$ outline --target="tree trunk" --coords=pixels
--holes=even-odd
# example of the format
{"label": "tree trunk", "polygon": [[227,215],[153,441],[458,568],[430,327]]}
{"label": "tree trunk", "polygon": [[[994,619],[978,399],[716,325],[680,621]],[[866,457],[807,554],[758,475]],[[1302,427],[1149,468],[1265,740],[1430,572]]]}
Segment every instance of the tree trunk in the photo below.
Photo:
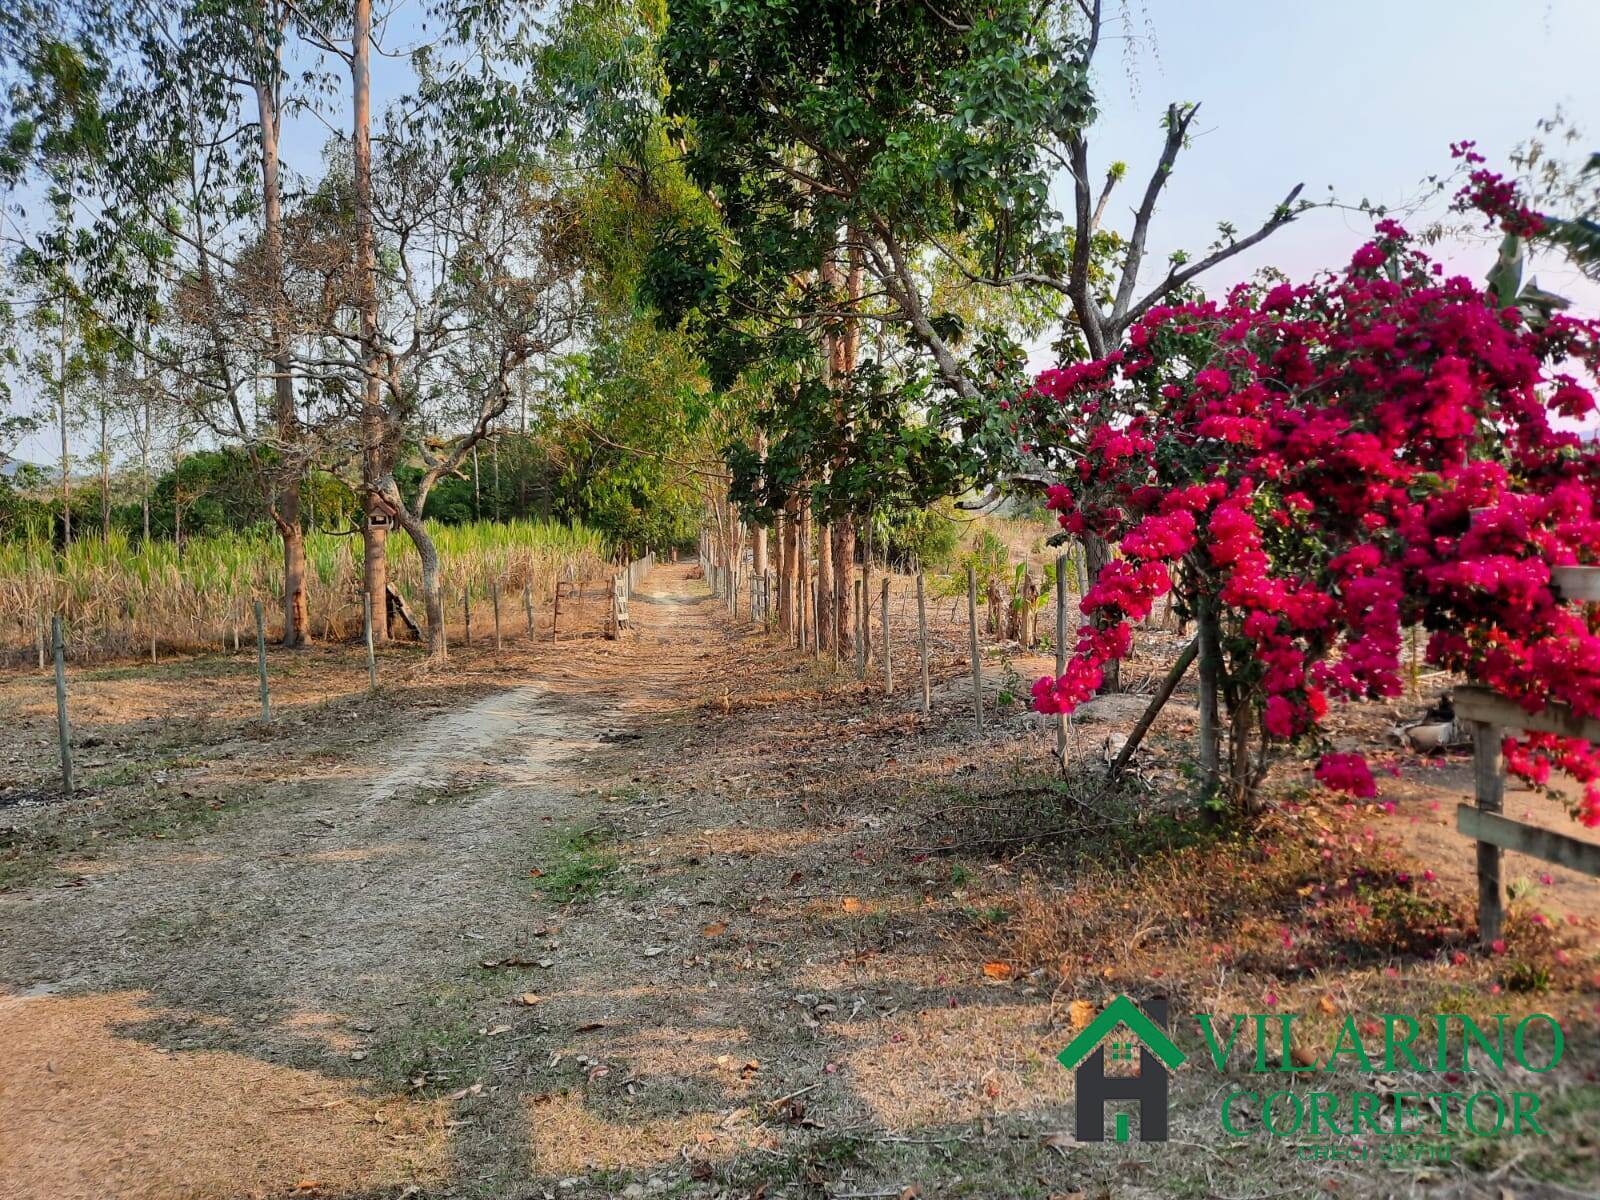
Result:
{"label": "tree trunk", "polygon": [[[429,658],[434,661],[443,661],[448,657],[443,595],[437,548],[421,516],[425,506],[429,483],[425,477],[413,502],[414,510],[404,504],[392,474],[386,474],[375,482],[375,494],[382,494],[395,511],[398,524],[404,529],[416,548],[421,569]],[[382,624],[388,625],[388,589],[386,584],[383,605],[386,614]],[[374,597],[374,630],[379,623],[376,614],[379,601]]]}
{"label": "tree trunk", "polygon": [[69,297],[63,284],[59,327],[58,366],[58,416],[60,440],[61,478],[63,506],[63,547],[70,547],[72,539],[71,514],[70,463],[68,429],[68,391],[67,387],[68,329],[67,305]]}
{"label": "tree trunk", "polygon": [[799,502],[799,515],[797,535],[796,590],[797,598],[797,630],[801,650],[805,649],[814,633],[811,626],[815,616],[808,611],[812,593],[810,564],[812,527],[810,500],[803,497]]}
{"label": "tree trunk", "polygon": [[850,646],[852,637],[852,597],[855,572],[855,532],[852,522],[846,517],[832,523],[833,578],[837,596],[834,637],[841,648]]}
{"label": "tree trunk", "polygon": [[110,530],[110,453],[108,441],[108,422],[107,407],[103,400],[99,406],[100,427],[99,434],[101,523],[101,541],[103,545],[109,542]]}
{"label": "tree trunk", "polygon": [[[284,601],[285,623],[282,644],[287,647],[299,647],[304,645],[309,634],[308,583],[304,533],[298,519],[298,504],[295,504],[295,519],[292,523],[286,522],[281,531],[284,563]],[[386,610],[381,597],[374,597],[375,613]]]}
{"label": "tree trunk", "polygon": [[439,560],[433,541],[419,521],[416,532],[410,531],[418,550],[421,572],[430,659],[438,663],[448,658],[442,588],[439,571]]}
{"label": "tree trunk", "polygon": [[[1112,559],[1111,548],[1104,538],[1094,533],[1085,533],[1082,538],[1088,586],[1092,588],[1097,581],[1101,571]],[[1099,690],[1102,695],[1120,692],[1120,660],[1112,660],[1104,665],[1102,683]]]}
{"label": "tree trunk", "polygon": [[1228,787],[1230,803],[1236,813],[1247,814],[1253,811],[1254,790],[1249,752],[1255,712],[1253,702],[1241,695],[1229,709],[1229,770]]}
{"label": "tree trunk", "polygon": [[371,0],[355,0],[351,68],[352,90],[352,153],[363,382],[361,416],[363,483],[366,491],[363,565],[365,588],[374,599],[375,611],[384,613],[384,619],[375,622],[374,639],[383,643],[389,639],[387,607],[379,602],[387,593],[387,517],[375,486],[386,473],[379,353],[377,269],[372,192],[372,172],[370,126],[370,84]]}
{"label": "tree trunk", "polygon": [[[274,78],[256,82],[262,158],[264,248],[267,261],[274,384],[272,415],[279,453],[273,515],[282,543],[284,576],[282,645],[293,649],[303,646],[309,634],[305,541],[301,527],[300,468],[297,450],[298,433],[283,280],[284,264],[279,151],[279,116]],[[388,612],[381,591],[373,595],[374,614]]]}
{"label": "tree trunk", "polygon": [[[828,383],[835,388],[846,386],[857,364],[860,340],[860,325],[857,309],[863,293],[864,258],[854,229],[846,227],[845,232],[847,248],[843,290],[844,317],[837,333],[829,338],[827,368]],[[856,533],[852,518],[840,517],[831,524],[831,582],[837,598],[827,624],[834,642],[841,650],[852,645],[854,630],[853,596],[855,579]],[[833,287],[839,285],[838,270],[831,258],[824,265],[823,276]],[[835,420],[842,425],[845,419],[842,402],[835,402]],[[841,458],[832,465],[835,473],[845,465]],[[820,553],[830,553],[830,547],[819,546]]]}
{"label": "tree trunk", "polygon": [[781,510],[776,517],[772,532],[772,568],[773,578],[768,599],[772,612],[774,628],[781,632],[785,627],[786,614],[783,590],[785,537],[786,518]]}
{"label": "tree trunk", "polygon": [[144,425],[140,442],[141,464],[141,499],[143,534],[144,543],[148,544],[151,534],[151,484],[149,458],[149,448],[153,436],[151,423],[152,417],[151,405],[147,395],[144,404]]}
{"label": "tree trunk", "polygon": [[869,509],[866,519],[862,543],[862,561],[861,570],[863,611],[860,615],[863,647],[866,662],[869,667],[873,660],[873,642],[870,615],[872,595],[873,531],[873,515]]}
{"label": "tree trunk", "polygon": [[800,503],[798,497],[791,497],[785,504],[781,544],[780,577],[780,627],[785,634],[792,637],[798,628],[797,612],[800,540]]}
{"label": "tree trunk", "polygon": [[829,651],[834,644],[837,630],[830,611],[835,583],[831,527],[819,521],[816,526],[817,564],[816,582],[817,628],[818,645],[821,651]]}
{"label": "tree trunk", "polygon": [[1220,631],[1215,598],[1202,595],[1197,604],[1197,633],[1199,664],[1199,755],[1203,795],[1208,799],[1214,795],[1219,780],[1220,762],[1220,713],[1219,709]]}
{"label": "tree trunk", "polygon": [[[764,580],[769,566],[768,555],[768,532],[765,526],[755,525],[752,531],[752,568],[754,579]],[[766,452],[766,440],[764,432],[757,430],[753,438],[753,447],[756,454],[764,457]]]}

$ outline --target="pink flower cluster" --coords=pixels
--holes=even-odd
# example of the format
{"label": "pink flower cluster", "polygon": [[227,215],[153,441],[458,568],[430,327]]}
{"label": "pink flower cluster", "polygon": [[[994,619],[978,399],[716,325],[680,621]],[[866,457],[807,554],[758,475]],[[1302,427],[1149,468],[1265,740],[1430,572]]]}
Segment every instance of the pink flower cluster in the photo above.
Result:
{"label": "pink flower cluster", "polygon": [[[1420,624],[1428,630],[1427,661],[1473,678],[1533,710],[1551,701],[1600,718],[1600,619],[1552,591],[1550,565],[1600,562],[1600,455],[1554,420],[1591,414],[1596,401],[1583,382],[1556,369],[1574,361],[1590,372],[1600,363],[1600,326],[1558,315],[1534,328],[1467,279],[1447,277],[1387,220],[1344,272],[1300,285],[1234,289],[1225,299],[1156,306],[1131,330],[1126,351],[1045,373],[1019,403],[1032,445],[1057,449],[1061,483],[1048,502],[1067,531],[1100,533],[1121,549],[1081,604],[1088,618],[1065,675],[1034,686],[1040,711],[1067,711],[1094,693],[1109,662],[1127,655],[1133,623],[1175,586],[1185,607],[1215,602],[1225,614],[1224,665],[1235,691],[1255,705],[1264,737],[1287,742],[1314,734],[1332,698],[1347,700],[1400,694],[1403,628]],[[1542,785],[1554,765],[1586,786],[1579,817],[1600,825],[1600,760],[1583,742],[1534,736],[1516,741],[1506,760],[1513,772]],[[1478,172],[1471,201],[1516,232],[1531,227],[1513,188]],[[1371,773],[1358,755],[1328,754],[1316,769],[1323,784],[1360,796],[1375,794]]]}
{"label": "pink flower cluster", "polygon": [[1315,777],[1330,789],[1347,793],[1359,798],[1373,798],[1376,794],[1376,786],[1369,767],[1361,755],[1352,753],[1323,755],[1314,772]]}
{"label": "pink flower cluster", "polygon": [[1485,160],[1475,149],[1475,142],[1460,142],[1452,146],[1452,155],[1471,167],[1467,183],[1456,196],[1457,211],[1477,210],[1498,224],[1504,232],[1521,237],[1534,237],[1544,229],[1545,223],[1543,216],[1522,203],[1516,183],[1482,166]]}

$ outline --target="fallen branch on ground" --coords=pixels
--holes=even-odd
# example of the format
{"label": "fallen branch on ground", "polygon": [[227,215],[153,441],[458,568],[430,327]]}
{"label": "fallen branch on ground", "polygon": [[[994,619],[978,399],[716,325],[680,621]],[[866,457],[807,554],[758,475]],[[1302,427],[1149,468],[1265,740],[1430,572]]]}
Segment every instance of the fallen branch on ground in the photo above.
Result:
{"label": "fallen branch on ground", "polygon": [[1198,637],[1191,640],[1175,662],[1132,731],[1111,767],[1108,776],[1108,781],[1115,781],[1167,702],[1198,653]]}

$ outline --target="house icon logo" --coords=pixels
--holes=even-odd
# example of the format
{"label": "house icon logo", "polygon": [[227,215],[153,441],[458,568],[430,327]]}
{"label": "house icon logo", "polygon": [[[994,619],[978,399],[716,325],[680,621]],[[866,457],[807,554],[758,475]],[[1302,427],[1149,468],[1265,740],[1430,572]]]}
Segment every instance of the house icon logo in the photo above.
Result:
{"label": "house icon logo", "polygon": [[[1057,1057],[1068,1070],[1075,1070],[1075,1138],[1081,1142],[1105,1140],[1105,1105],[1112,1100],[1133,1100],[1139,1103],[1139,1141],[1167,1141],[1169,1072],[1183,1063],[1186,1057],[1167,1035],[1168,1011],[1166,997],[1150,998],[1142,1008],[1125,995],[1118,995]],[[1106,1075],[1104,1039],[1121,1026],[1122,1030],[1110,1044],[1112,1062],[1132,1063],[1138,1050],[1138,1073],[1133,1075]],[[1115,1141],[1124,1143],[1129,1137],[1128,1113],[1115,1113]]]}

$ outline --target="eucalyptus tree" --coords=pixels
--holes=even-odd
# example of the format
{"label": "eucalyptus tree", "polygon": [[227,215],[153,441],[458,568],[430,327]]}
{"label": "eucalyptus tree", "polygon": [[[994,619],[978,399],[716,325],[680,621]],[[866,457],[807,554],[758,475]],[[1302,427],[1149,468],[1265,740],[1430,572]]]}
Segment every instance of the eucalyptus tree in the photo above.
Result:
{"label": "eucalyptus tree", "polygon": [[[279,143],[284,115],[310,102],[326,82],[313,71],[290,76],[284,57],[318,7],[287,0],[242,0],[166,5],[147,0],[70,0],[62,5],[24,9],[8,26],[3,45],[8,73],[33,85],[12,91],[8,113],[11,175],[59,178],[64,168],[75,172],[73,248],[81,279],[73,300],[118,336],[121,352],[140,363],[135,376],[150,390],[169,383],[168,402],[192,406],[196,425],[244,444],[273,499],[269,510],[282,539],[284,563],[284,641],[297,646],[308,636],[300,486],[310,453],[308,410],[297,401],[293,347],[297,330],[284,290],[282,236],[283,204]],[[248,396],[265,373],[272,381],[273,401],[263,414]]]}
{"label": "eucalyptus tree", "polygon": [[[735,283],[722,291],[714,316],[727,327],[764,320],[766,339],[746,339],[742,351],[753,358],[792,330],[820,342],[860,321],[918,348],[937,385],[926,392],[926,413],[963,469],[951,475],[960,483],[1047,483],[1038,463],[1016,446],[999,404],[1025,386],[1016,342],[1050,319],[1063,321],[1066,341],[1077,353],[1104,354],[1138,316],[1209,269],[1269,236],[1302,211],[1297,188],[1271,207],[1262,225],[1245,235],[1224,224],[1217,244],[1196,260],[1177,256],[1149,290],[1139,294],[1152,220],[1196,117],[1195,105],[1168,106],[1160,154],[1124,236],[1109,226],[1106,206],[1126,170],[1113,161],[1098,178],[1090,153],[1090,134],[1098,113],[1092,78],[1105,20],[1101,0],[954,0],[946,4],[891,0],[869,6],[840,0],[797,6],[778,0],[671,0],[659,51],[669,83],[668,111],[681,122],[689,172],[717,203],[724,241],[715,256],[733,258]],[[1073,200],[1065,215],[1052,205],[1052,184],[1064,176]],[[858,364],[834,360],[830,374],[840,379]],[[983,292],[1010,294],[1011,302],[973,299]],[[1091,556],[1104,562],[1108,548],[1097,543]]]}
{"label": "eucalyptus tree", "polygon": [[[371,330],[364,312],[352,367],[363,396],[360,428],[363,459],[377,438],[384,472],[369,484],[372,501],[383,505],[416,544],[421,564],[430,654],[439,659],[447,654],[438,555],[423,518],[429,492],[441,478],[456,473],[517,398],[517,378],[529,361],[566,345],[579,331],[587,313],[573,240],[575,227],[571,207],[537,164],[479,164],[465,170],[439,140],[397,122],[385,131],[386,154],[374,172],[371,207],[375,243],[384,247],[382,299]],[[402,491],[393,470],[406,452],[421,460],[422,472],[414,486]],[[381,388],[375,436],[364,392],[374,378]]]}
{"label": "eucalyptus tree", "polygon": [[373,631],[376,641],[388,640],[387,599],[388,577],[386,544],[390,517],[377,482],[394,466],[384,440],[383,384],[379,324],[382,293],[373,207],[371,61],[374,39],[372,0],[351,0],[345,12],[328,6],[316,14],[296,9],[308,40],[318,51],[335,59],[349,74],[349,105],[350,191],[354,234],[353,295],[359,323],[360,381],[361,479],[366,515],[362,525],[364,586],[378,615]]}
{"label": "eucalyptus tree", "polygon": [[[1114,160],[1098,179],[1089,148],[1098,113],[1092,78],[1105,20],[1102,0],[967,0],[943,5],[891,0],[870,7],[839,0],[798,7],[779,0],[673,0],[660,51],[671,86],[669,109],[685,120],[690,174],[712,192],[748,261],[759,251],[782,258],[811,252],[840,269],[860,263],[872,278],[883,316],[923,345],[948,388],[971,400],[981,395],[961,346],[968,331],[940,295],[940,264],[976,285],[1029,288],[1063,298],[1088,353],[1103,356],[1141,314],[1209,270],[1270,236],[1306,208],[1294,186],[1249,234],[1222,223],[1217,244],[1197,259],[1179,253],[1152,287],[1139,291],[1155,209],[1187,142],[1199,106],[1173,103],[1164,111],[1162,148],[1123,236],[1105,225],[1108,200],[1127,172]],[[1060,175],[1071,185],[1071,212],[1054,210],[1050,185]]]}
{"label": "eucalyptus tree", "polygon": [[555,387],[536,407],[538,436],[562,464],[561,508],[607,528],[623,551],[677,537],[687,503],[702,507],[723,551],[732,555],[743,533],[727,507],[728,472],[720,451],[729,439],[744,436],[755,388],[749,379],[711,376],[699,330],[660,320],[650,278],[663,260],[657,249],[717,221],[715,207],[683,171],[681,153],[663,113],[666,83],[655,48],[666,18],[660,0],[564,0],[515,23],[504,11],[477,20],[476,36],[499,31],[480,71],[426,77],[422,94],[431,109],[449,115],[455,127],[451,150],[463,163],[481,166],[540,155],[573,208],[589,321],[581,344],[554,366]]}
{"label": "eucalyptus tree", "polygon": [[[728,4],[699,0],[673,0],[659,50],[668,80],[667,110],[681,125],[688,170],[717,206],[718,223],[662,247],[675,261],[657,273],[677,286],[656,290],[680,300],[662,311],[702,327],[715,371],[728,379],[755,368],[771,374],[787,364],[791,395],[768,407],[771,458],[764,514],[782,493],[784,513],[826,494],[828,512],[859,514],[890,498],[886,476],[853,469],[848,454],[892,430],[921,437],[937,429],[950,474],[974,477],[986,456],[1005,451],[1002,428],[979,385],[990,365],[972,359],[979,344],[991,347],[1015,324],[1010,300],[969,282],[931,254],[930,229],[958,238],[959,202],[969,190],[1008,191],[1028,148],[1000,121],[962,126],[951,118],[969,84],[960,68],[971,56],[973,35],[936,6],[892,2],[872,7],[836,2],[796,8],[765,0]],[[855,402],[862,395],[882,397],[891,377],[902,404],[920,408],[922,420],[887,420],[872,431],[854,426],[872,414],[887,418],[888,408]],[[840,585],[852,573],[855,549],[851,520],[835,521],[828,563]],[[849,589],[839,586],[844,598],[832,636],[847,637],[851,622]],[[1015,27],[1032,5],[985,5]],[[869,364],[874,381],[852,397],[850,376]],[[813,449],[802,466],[791,454],[804,428]],[[925,360],[906,369],[890,364],[909,347]],[[969,329],[962,310],[989,328]],[[962,170],[945,172],[940,164],[958,159]],[[833,436],[814,436],[831,420]]]}

